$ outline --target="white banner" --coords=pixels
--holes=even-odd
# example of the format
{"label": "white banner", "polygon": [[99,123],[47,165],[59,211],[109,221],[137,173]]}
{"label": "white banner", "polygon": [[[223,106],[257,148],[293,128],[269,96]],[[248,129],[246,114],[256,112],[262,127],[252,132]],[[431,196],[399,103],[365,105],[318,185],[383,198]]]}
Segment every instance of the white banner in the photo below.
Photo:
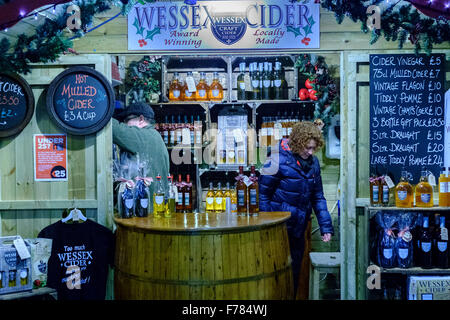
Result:
{"label": "white banner", "polygon": [[308,1],[292,2],[288,0],[218,1],[204,1],[197,1],[195,5],[189,5],[182,2],[158,2],[135,5],[128,15],[128,50],[181,51],[236,50],[255,50],[306,49],[319,48],[320,42],[319,20],[320,16],[320,2],[312,0]]}

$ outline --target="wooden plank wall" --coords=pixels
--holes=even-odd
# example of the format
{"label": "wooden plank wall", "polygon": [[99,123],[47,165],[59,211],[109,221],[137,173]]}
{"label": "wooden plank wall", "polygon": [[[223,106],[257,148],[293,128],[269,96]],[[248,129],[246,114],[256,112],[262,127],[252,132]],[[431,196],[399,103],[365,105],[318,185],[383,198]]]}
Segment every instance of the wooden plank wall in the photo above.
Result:
{"label": "wooden plank wall", "polygon": [[35,112],[30,122],[22,132],[14,137],[0,140],[0,236],[14,235],[18,234],[25,238],[34,238],[44,227],[61,219],[63,210],[70,207],[87,208],[87,217],[104,225],[111,226],[112,217],[107,217],[107,211],[111,212],[112,205],[111,188],[105,186],[105,181],[109,181],[111,168],[104,164],[109,162],[111,146],[111,129],[109,125],[96,134],[87,136],[76,136],[68,135],[68,182],[34,182],[33,141],[33,134],[42,134],[65,133],[49,119],[46,107],[46,88],[53,78],[69,66],[77,64],[85,64],[93,66],[109,78],[110,59],[99,55],[92,55],[88,57],[63,57],[53,64],[45,66],[34,66],[32,72],[24,77],[32,88],[35,99]]}

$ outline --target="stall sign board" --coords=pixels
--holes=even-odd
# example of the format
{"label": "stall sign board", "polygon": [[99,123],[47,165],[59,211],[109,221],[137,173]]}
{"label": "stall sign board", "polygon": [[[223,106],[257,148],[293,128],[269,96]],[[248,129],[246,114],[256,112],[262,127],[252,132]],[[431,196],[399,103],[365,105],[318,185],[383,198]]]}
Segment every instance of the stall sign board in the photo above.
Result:
{"label": "stall sign board", "polygon": [[193,6],[180,2],[170,1],[136,4],[128,14],[128,50],[177,51],[192,52],[218,50],[277,50],[316,49],[320,47],[320,3],[313,0],[294,2],[287,0],[266,0],[238,1],[234,0],[214,1],[199,0]]}
{"label": "stall sign board", "polygon": [[34,112],[34,96],[30,87],[24,79],[18,75],[12,74],[0,74],[0,138],[9,137],[20,133],[30,121]]}
{"label": "stall sign board", "polygon": [[417,184],[423,166],[437,178],[441,168],[444,164],[444,147],[445,121],[444,117],[445,73],[445,54],[422,55],[406,54],[375,54],[370,56],[370,173],[384,174],[385,169],[390,173],[395,183],[400,180],[402,166],[408,171],[410,181]]}
{"label": "stall sign board", "polygon": [[67,181],[68,174],[67,161],[67,136],[64,134],[35,134],[33,143],[34,147],[34,167],[35,181]]}
{"label": "stall sign board", "polygon": [[111,85],[103,75],[91,68],[83,66],[78,66],[67,69],[57,76],[52,82],[49,87],[47,95],[47,109],[50,116],[58,126],[68,133],[76,135],[86,135],[94,133],[102,129],[108,122],[111,118],[114,111],[114,93]]}

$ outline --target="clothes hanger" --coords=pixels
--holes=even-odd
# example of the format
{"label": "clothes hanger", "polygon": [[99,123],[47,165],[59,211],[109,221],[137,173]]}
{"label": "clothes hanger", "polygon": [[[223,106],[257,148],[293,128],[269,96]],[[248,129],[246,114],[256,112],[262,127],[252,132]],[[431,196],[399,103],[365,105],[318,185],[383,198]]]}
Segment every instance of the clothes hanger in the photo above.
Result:
{"label": "clothes hanger", "polygon": [[63,223],[67,223],[70,219],[71,220],[74,222],[79,222],[79,220],[82,220],[82,222],[86,221],[87,219],[79,209],[75,208],[72,210],[71,210],[67,216],[61,220]]}

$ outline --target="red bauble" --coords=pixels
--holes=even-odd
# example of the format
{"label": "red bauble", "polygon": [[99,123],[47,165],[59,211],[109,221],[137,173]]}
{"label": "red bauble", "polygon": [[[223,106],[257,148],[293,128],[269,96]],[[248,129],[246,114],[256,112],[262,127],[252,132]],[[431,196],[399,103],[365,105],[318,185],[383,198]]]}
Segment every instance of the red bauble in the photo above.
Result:
{"label": "red bauble", "polygon": [[303,100],[307,100],[309,98],[309,94],[307,89],[303,88],[299,90],[299,99],[303,101]]}
{"label": "red bauble", "polygon": [[305,82],[305,87],[308,89],[313,89],[313,85],[312,87],[313,82],[311,82],[308,78]]}
{"label": "red bauble", "polygon": [[317,101],[318,99],[316,95],[317,91],[316,90],[310,89],[309,91],[308,89],[309,98],[312,100]]}

